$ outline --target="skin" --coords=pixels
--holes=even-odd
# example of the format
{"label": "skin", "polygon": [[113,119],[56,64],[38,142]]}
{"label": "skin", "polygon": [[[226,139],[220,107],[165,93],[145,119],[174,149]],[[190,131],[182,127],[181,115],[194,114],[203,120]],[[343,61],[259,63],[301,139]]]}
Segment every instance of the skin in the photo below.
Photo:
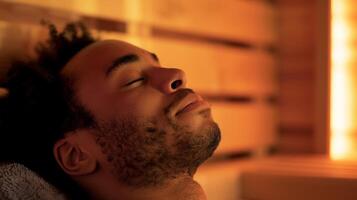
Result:
{"label": "skin", "polygon": [[[137,200],[154,199],[188,199],[197,200],[206,199],[204,192],[199,184],[193,180],[193,176],[198,166],[211,156],[218,144],[220,139],[219,127],[212,119],[209,104],[198,95],[186,87],[186,78],[184,72],[178,69],[166,68],[162,67],[157,59],[149,52],[127,43],[114,40],[107,40],[94,43],[77,54],[65,67],[62,72],[62,76],[75,80],[73,85],[76,99],[86,110],[92,114],[96,122],[92,127],[67,133],[65,137],[57,142],[54,147],[54,155],[60,167],[85,189],[95,199],[133,199]],[[133,55],[129,62],[119,65],[113,65],[113,61],[128,55]]]}

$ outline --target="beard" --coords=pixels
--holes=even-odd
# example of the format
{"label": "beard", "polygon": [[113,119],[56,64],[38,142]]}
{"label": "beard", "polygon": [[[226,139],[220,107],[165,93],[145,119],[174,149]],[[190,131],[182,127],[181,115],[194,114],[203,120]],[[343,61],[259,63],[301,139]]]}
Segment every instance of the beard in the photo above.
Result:
{"label": "beard", "polygon": [[180,125],[169,122],[167,127],[160,127],[158,120],[144,120],[133,117],[129,117],[109,122],[105,122],[97,123],[95,128],[96,140],[111,166],[111,172],[120,182],[129,186],[142,187],[163,185],[168,180],[176,178],[179,174],[188,174],[192,176],[200,165],[211,156],[218,145],[220,141],[220,130],[217,124],[212,121],[206,122],[202,128],[195,132],[191,131],[187,126]]}

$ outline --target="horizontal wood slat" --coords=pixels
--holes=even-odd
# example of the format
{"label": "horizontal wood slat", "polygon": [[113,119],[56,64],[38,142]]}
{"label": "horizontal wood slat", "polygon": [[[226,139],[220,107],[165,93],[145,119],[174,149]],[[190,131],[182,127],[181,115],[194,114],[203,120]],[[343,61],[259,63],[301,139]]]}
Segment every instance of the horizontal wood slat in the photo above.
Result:
{"label": "horizontal wood slat", "polygon": [[262,96],[274,94],[278,92],[276,60],[273,56],[267,53],[259,51],[244,51],[237,49],[224,48],[226,49],[219,49],[216,51],[217,61],[217,66],[219,69],[221,80],[221,84],[222,92],[227,93],[241,93],[256,96]]}
{"label": "horizontal wood slat", "polygon": [[149,0],[143,2],[143,20],[150,24],[161,27],[165,27],[173,30],[186,31],[227,38],[243,41],[247,41],[254,44],[274,44],[276,39],[275,30],[275,17],[274,7],[269,3],[265,1],[226,0],[225,1],[215,0]]}
{"label": "horizontal wood slat", "polygon": [[57,12],[60,11],[64,11],[71,12],[79,14],[105,18],[116,19],[124,20],[128,18],[128,12],[126,12],[126,8],[125,0],[100,0],[102,1],[94,0],[59,0],[61,1],[55,0],[3,0],[6,2],[17,4],[21,4],[30,5],[42,8],[53,9]]}
{"label": "horizontal wood slat", "polygon": [[231,40],[215,36],[209,36],[201,34],[190,33],[188,32],[176,31],[168,29],[157,27],[152,27],[151,31],[151,35],[154,37],[159,37],[175,39],[185,40],[208,43],[224,45],[243,49],[262,49],[269,52],[271,47],[268,45],[263,46],[255,45],[247,41],[245,41]]}
{"label": "horizontal wood slat", "polygon": [[124,21],[107,18],[96,16],[86,15],[86,13],[82,13],[74,9],[72,10],[63,10],[56,8],[43,6],[39,6],[31,4],[13,3],[0,1],[0,20],[8,22],[16,23],[25,25],[40,25],[41,20],[48,20],[57,25],[63,25],[71,21],[80,21],[84,23],[88,26],[94,28],[108,31],[125,32],[127,31],[127,25]]}

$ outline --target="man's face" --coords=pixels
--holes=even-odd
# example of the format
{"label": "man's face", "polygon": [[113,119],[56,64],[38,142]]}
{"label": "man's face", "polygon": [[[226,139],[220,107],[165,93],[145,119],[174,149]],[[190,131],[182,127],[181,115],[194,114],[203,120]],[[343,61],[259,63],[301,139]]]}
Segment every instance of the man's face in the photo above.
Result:
{"label": "man's face", "polygon": [[155,185],[163,183],[166,179],[173,178],[179,174],[186,173],[193,175],[199,165],[212,155],[220,140],[220,132],[218,127],[212,119],[210,108],[207,102],[191,90],[185,87],[186,82],[185,75],[181,70],[162,67],[154,54],[129,44],[119,41],[109,40],[95,43],[83,50],[71,60],[65,68],[63,74],[75,80],[74,88],[77,101],[94,116],[96,123],[90,130],[95,136],[96,144],[100,147],[104,160],[104,165],[108,167],[118,180],[129,185]]}

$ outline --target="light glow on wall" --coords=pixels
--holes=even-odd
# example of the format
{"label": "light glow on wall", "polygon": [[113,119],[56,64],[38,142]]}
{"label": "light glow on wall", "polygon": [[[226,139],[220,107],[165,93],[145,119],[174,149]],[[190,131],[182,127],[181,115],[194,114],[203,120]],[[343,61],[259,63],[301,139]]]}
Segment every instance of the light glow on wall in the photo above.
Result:
{"label": "light glow on wall", "polygon": [[355,157],[357,150],[354,143],[357,143],[354,139],[356,130],[357,130],[356,125],[357,113],[356,113],[353,105],[355,92],[357,88],[354,87],[354,80],[356,75],[353,71],[352,56],[354,50],[352,46],[350,46],[352,38],[353,27],[349,19],[348,11],[351,1],[345,0],[331,0],[331,74],[331,78],[330,117],[330,128],[331,132],[330,143],[330,157],[335,160],[342,159],[349,159]]}

